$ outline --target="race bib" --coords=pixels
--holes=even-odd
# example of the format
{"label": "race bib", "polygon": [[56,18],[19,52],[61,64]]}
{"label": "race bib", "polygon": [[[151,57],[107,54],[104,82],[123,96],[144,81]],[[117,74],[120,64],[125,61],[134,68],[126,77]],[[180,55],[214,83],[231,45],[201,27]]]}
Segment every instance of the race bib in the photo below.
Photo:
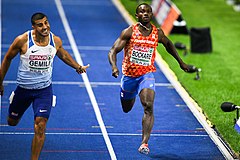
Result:
{"label": "race bib", "polygon": [[53,56],[49,55],[30,55],[29,58],[28,62],[28,66],[30,70],[30,71],[34,72],[38,72],[42,73],[45,72],[49,72],[50,67],[51,67]]}
{"label": "race bib", "polygon": [[152,48],[145,47],[139,46],[134,46],[131,54],[130,61],[132,63],[140,65],[147,66],[151,65],[151,61],[154,49]]}

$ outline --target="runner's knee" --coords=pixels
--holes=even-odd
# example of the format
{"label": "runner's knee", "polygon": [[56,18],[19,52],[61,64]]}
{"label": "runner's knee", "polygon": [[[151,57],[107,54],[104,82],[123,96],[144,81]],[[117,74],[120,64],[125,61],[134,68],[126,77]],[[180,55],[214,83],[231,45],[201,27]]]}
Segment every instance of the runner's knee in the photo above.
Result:
{"label": "runner's knee", "polygon": [[43,136],[45,133],[47,120],[44,118],[39,118],[41,119],[36,119],[35,121],[34,128],[35,134],[40,135],[38,136]]}
{"label": "runner's knee", "polygon": [[153,102],[149,101],[143,101],[142,104],[144,108],[144,113],[147,114],[152,114],[153,112]]}

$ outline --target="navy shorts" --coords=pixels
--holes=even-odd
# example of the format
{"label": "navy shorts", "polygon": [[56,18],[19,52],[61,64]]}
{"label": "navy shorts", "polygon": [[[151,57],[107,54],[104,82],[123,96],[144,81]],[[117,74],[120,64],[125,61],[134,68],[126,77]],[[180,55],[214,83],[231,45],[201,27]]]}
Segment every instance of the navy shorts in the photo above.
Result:
{"label": "navy shorts", "polygon": [[16,119],[20,119],[24,113],[29,107],[32,104],[33,109],[34,113],[34,118],[39,117],[49,118],[50,112],[51,112],[53,96],[52,85],[42,89],[25,89],[18,86],[14,92],[14,93],[11,98],[13,98],[10,100],[9,113],[9,117],[18,120]]}
{"label": "navy shorts", "polygon": [[142,89],[147,88],[151,89],[155,91],[155,79],[153,73],[148,73],[138,77],[132,77],[123,75],[121,81],[121,88],[120,95],[121,99],[132,99],[136,97],[136,95],[140,93]]}

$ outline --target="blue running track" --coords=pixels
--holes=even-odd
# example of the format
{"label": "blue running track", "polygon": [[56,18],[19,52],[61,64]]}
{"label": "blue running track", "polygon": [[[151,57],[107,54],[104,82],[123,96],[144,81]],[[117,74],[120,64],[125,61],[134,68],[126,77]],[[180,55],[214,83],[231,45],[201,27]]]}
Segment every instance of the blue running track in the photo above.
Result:
{"label": "blue running track", "polygon": [[[130,113],[126,114],[122,112],[119,98],[120,81],[120,77],[116,79],[111,76],[111,69],[107,57],[110,48],[122,30],[128,26],[126,22],[111,0],[24,0],[1,0],[1,58],[2,60],[9,46],[17,35],[31,29],[31,24],[30,19],[32,14],[36,12],[43,12],[48,15],[51,27],[51,31],[62,38],[65,49],[80,63],[91,65],[86,74],[80,75],[76,74],[74,70],[66,65],[56,57],[54,62],[53,79],[53,85],[54,93],[57,97],[57,106],[52,111],[47,127],[47,131],[46,140],[40,158],[42,160],[107,160],[111,159],[128,160],[152,159],[169,160],[221,160],[225,159],[223,155],[202,126],[193,115],[189,108],[159,68],[155,74],[156,80],[156,98],[154,106],[155,110],[155,123],[149,143],[150,151],[149,155],[145,155],[139,154],[137,150],[141,142],[141,122],[143,111],[138,98],[133,109]],[[15,127],[8,126],[6,120],[9,102],[8,98],[10,94],[16,87],[15,83],[19,59],[19,55],[13,61],[4,81],[5,93],[1,98],[0,137],[0,160],[23,160],[30,159],[31,142],[33,135],[33,113],[31,107],[27,110],[19,124]],[[122,53],[118,55],[118,66],[121,66]]]}

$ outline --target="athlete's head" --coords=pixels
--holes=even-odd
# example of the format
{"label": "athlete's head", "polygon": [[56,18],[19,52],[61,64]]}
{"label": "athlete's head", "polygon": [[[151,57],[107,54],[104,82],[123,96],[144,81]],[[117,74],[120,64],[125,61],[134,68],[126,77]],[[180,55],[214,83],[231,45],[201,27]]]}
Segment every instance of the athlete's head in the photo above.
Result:
{"label": "athlete's head", "polygon": [[151,21],[153,15],[152,11],[152,7],[148,4],[146,3],[142,3],[138,5],[136,9],[136,13],[135,15],[139,22],[143,23],[147,23]]}
{"label": "athlete's head", "polygon": [[39,12],[38,13],[34,13],[31,18],[31,21],[32,25],[35,25],[35,21],[38,20],[43,19],[45,16],[46,18],[48,17],[44,14]]}
{"label": "athlete's head", "polygon": [[48,36],[50,32],[50,25],[48,21],[48,19],[46,15],[42,13],[36,13],[32,15],[31,19],[32,27],[36,32],[42,36]]}

